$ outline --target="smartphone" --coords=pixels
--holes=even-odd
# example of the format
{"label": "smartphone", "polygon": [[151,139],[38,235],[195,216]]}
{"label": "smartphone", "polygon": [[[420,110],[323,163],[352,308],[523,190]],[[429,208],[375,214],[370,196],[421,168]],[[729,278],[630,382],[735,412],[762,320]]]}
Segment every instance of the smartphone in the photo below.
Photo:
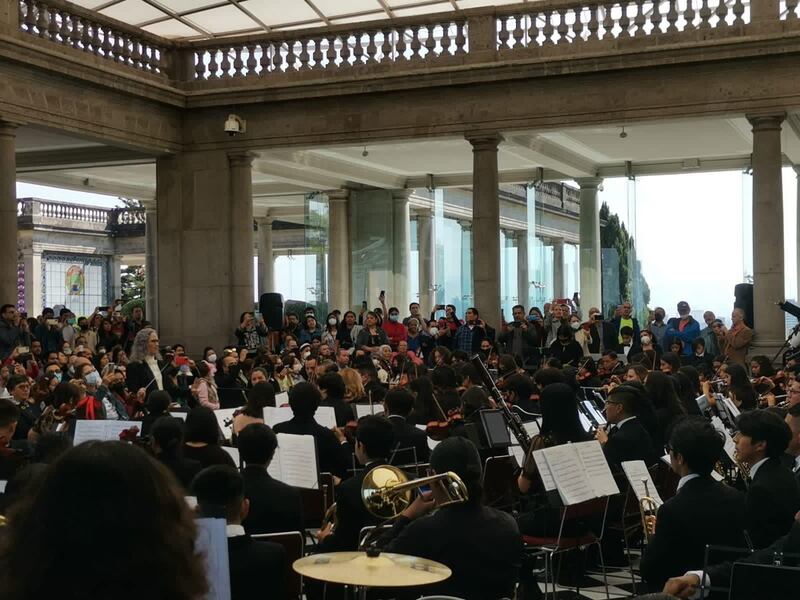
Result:
{"label": "smartphone", "polygon": [[28,354],[30,351],[29,347],[25,346],[18,346],[16,349],[18,355],[21,355]]}
{"label": "smartphone", "polygon": [[189,358],[185,356],[178,356],[175,358],[175,362],[177,366],[181,366],[188,365],[189,363]]}
{"label": "smartphone", "polygon": [[47,326],[57,326],[59,322],[57,319],[47,319],[45,322]]}
{"label": "smartphone", "polygon": [[368,304],[366,300],[365,300],[363,301],[362,302],[362,308],[366,310],[368,308]]}
{"label": "smartphone", "polygon": [[385,290],[381,290],[380,295],[380,297],[385,297]]}

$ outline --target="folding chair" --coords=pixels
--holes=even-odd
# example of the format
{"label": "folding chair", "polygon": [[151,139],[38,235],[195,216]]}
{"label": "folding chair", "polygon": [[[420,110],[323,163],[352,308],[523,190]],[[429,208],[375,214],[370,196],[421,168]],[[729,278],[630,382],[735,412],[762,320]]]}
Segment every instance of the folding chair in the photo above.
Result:
{"label": "folding chair", "polygon": [[636,589],[636,579],[633,564],[632,550],[634,545],[641,548],[642,532],[641,518],[638,500],[624,473],[614,473],[615,480],[622,493],[609,499],[609,507],[610,521],[607,526],[609,532],[618,532],[622,539],[625,556],[627,560],[630,577],[634,593]]}
{"label": "folding chair", "polygon": [[[536,553],[545,552],[545,597],[548,598],[548,579],[552,584],[552,593],[549,597],[555,599],[557,594],[558,580],[560,573],[560,561],[558,571],[553,568],[553,563],[557,555],[564,554],[572,550],[580,550],[585,561],[585,550],[591,546],[597,546],[607,598],[610,598],[605,566],[603,558],[601,543],[604,531],[609,502],[609,497],[602,497],[570,506],[561,507],[561,520],[557,537],[549,537],[523,536],[526,551]],[[569,521],[589,521],[597,517],[601,518],[600,534],[596,535],[587,525],[585,533],[572,537],[564,536],[564,525]],[[580,594],[580,582],[576,587],[576,593]],[[583,575],[585,564],[581,567],[579,575]]]}
{"label": "folding chair", "polygon": [[304,552],[304,541],[301,532],[279,532],[268,534],[257,534],[250,536],[254,539],[268,541],[280,544],[284,547],[286,555],[285,591],[287,600],[296,600],[300,599],[302,591],[302,579],[299,573],[295,572],[292,566],[296,559],[303,558]]}
{"label": "folding chair", "polygon": [[740,562],[733,565],[730,584],[730,600],[749,600],[755,598],[762,600],[784,600],[796,596],[800,587],[800,568],[780,565],[753,564],[753,563]]}
{"label": "folding chair", "polygon": [[303,513],[305,521],[304,525],[306,534],[311,541],[312,545],[316,545],[316,538],[311,531],[320,529],[327,510],[334,502],[334,486],[332,473],[319,473],[319,484],[317,489],[297,488],[299,490],[303,507]]}
{"label": "folding chair", "polygon": [[374,526],[366,526],[362,528],[359,533],[358,540],[358,549],[362,550],[365,542],[368,536],[371,536],[375,532],[376,537],[380,537],[380,532],[390,529],[393,525],[390,523]]}
{"label": "folding chair", "polygon": [[484,504],[500,510],[510,511],[513,507],[515,502],[515,496],[513,491],[516,486],[516,462],[514,457],[510,455],[490,457],[485,461],[482,483]]}

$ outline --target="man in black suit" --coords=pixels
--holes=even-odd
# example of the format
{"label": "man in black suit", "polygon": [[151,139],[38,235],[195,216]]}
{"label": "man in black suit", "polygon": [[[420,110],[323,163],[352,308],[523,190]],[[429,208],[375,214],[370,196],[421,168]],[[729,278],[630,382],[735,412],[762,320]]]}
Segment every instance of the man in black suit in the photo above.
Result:
{"label": "man in black suit", "polygon": [[318,424],[314,419],[314,415],[321,401],[320,391],[313,385],[306,382],[301,382],[292,387],[289,392],[289,404],[294,415],[292,419],[275,425],[274,432],[298,435],[310,435],[315,438],[317,457],[320,472],[329,472],[340,478],[346,478],[350,460],[349,447],[341,443],[334,432]]}
{"label": "man in black suit", "polygon": [[329,372],[318,377],[316,383],[321,393],[322,397],[321,406],[329,406],[334,408],[337,427],[345,427],[348,422],[355,420],[353,406],[344,402],[344,397],[346,393],[346,385],[341,375],[337,372]]}
{"label": "man in black suit", "polygon": [[647,464],[651,464],[656,458],[651,438],[638,417],[639,407],[643,405],[643,391],[632,385],[622,384],[611,391],[606,401],[606,416],[609,426],[607,431],[603,428],[598,429],[596,437],[603,447],[604,454],[612,469],[619,470],[621,461],[643,460]]}
{"label": "man in black suit", "polygon": [[668,446],[672,469],[680,478],[675,496],[664,503],[658,511],[654,536],[645,548],[640,568],[643,577],[652,591],[660,591],[669,578],[681,575],[697,565],[703,563],[705,548],[707,544],[740,547],[745,547],[744,526],[745,499],[742,493],[720,482],[715,481],[710,475],[723,449],[724,442],[721,436],[708,421],[700,417],[692,417],[678,423],[673,430]]}
{"label": "man in black suit", "polygon": [[260,534],[293,531],[303,531],[304,524],[302,510],[302,500],[299,490],[271,477],[267,469],[273,458],[278,444],[276,435],[266,424],[252,423],[239,432],[238,443],[240,457],[244,464],[242,475],[244,482],[245,496],[249,502],[249,512],[242,524],[248,534]]}
{"label": "man in black suit", "polygon": [[[422,557],[443,563],[453,571],[452,576],[439,584],[426,586],[423,595],[444,595],[473,600],[486,600],[512,597],[519,574],[523,548],[522,539],[515,521],[510,515],[482,504],[481,475],[481,462],[477,449],[470,440],[460,437],[451,437],[438,444],[431,456],[431,468],[436,473],[453,472],[460,477],[467,489],[468,497],[465,502],[444,504],[449,499],[437,485],[431,485],[432,492],[418,496],[397,518],[393,527],[379,539],[378,544],[384,551]],[[440,508],[432,515],[425,515],[438,503]]]}
{"label": "man in black suit", "polygon": [[738,431],[735,437],[737,458],[750,466],[749,475],[751,480],[746,495],[746,527],[754,548],[765,548],[788,533],[794,521],[794,517],[800,508],[800,489],[792,472],[781,464],[781,458],[788,446],[791,438],[791,432],[787,424],[775,413],[767,410],[755,410],[742,413],[736,421]]}
{"label": "man in black suit", "polygon": [[[789,427],[791,431],[791,438],[786,452],[790,460],[789,468],[791,468],[798,483],[800,486],[800,404],[795,404],[788,412],[785,418],[785,422]],[[799,384],[796,382],[791,385],[795,386]]]}
{"label": "man in black suit", "polygon": [[319,544],[317,549],[321,552],[352,551],[357,549],[360,530],[364,527],[377,524],[378,520],[368,512],[362,500],[361,491],[362,484],[367,473],[376,466],[386,464],[394,439],[392,426],[385,417],[369,415],[359,420],[355,436],[356,440],[354,452],[359,463],[364,466],[363,470],[357,475],[340,484],[336,489],[336,529],[331,533],[331,527],[327,526],[318,533]]}
{"label": "man in black suit", "polygon": [[244,495],[244,482],[240,473],[231,466],[214,465],[200,472],[192,482],[192,492],[197,498],[200,515],[216,517],[224,516],[227,523],[228,551],[231,589],[231,600],[257,600],[265,597],[284,598],[284,580],[286,573],[286,560],[284,548],[280,544],[252,539],[241,524],[248,514],[249,502]]}
{"label": "man in black suit", "polygon": [[428,462],[430,454],[427,435],[421,430],[407,423],[406,419],[413,409],[414,399],[410,393],[403,389],[396,389],[388,392],[384,399],[384,411],[393,427],[394,435],[394,442],[391,457],[391,464],[398,465],[408,465],[416,463],[424,463]]}

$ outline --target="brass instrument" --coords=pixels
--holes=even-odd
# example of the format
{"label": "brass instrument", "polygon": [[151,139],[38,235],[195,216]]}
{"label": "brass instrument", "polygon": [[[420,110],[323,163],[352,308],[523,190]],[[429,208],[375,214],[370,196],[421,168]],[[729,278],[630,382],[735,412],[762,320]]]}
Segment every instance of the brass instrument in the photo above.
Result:
{"label": "brass instrument", "polygon": [[330,533],[334,533],[338,522],[336,510],[337,505],[334,501],[327,509],[323,517],[322,523],[320,529],[322,530],[330,525]]}
{"label": "brass instrument", "polygon": [[641,479],[645,489],[645,495],[639,501],[639,508],[641,517],[643,532],[646,543],[650,543],[655,534],[656,516],[660,505],[649,494],[648,479]]}

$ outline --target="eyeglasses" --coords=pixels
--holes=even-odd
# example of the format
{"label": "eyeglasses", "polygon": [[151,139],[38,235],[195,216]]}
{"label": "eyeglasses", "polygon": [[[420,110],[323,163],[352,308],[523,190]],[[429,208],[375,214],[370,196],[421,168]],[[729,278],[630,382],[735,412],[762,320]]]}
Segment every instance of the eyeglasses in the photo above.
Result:
{"label": "eyeglasses", "polygon": [[664,448],[667,454],[672,453],[673,449],[673,447],[669,444],[665,444]]}

